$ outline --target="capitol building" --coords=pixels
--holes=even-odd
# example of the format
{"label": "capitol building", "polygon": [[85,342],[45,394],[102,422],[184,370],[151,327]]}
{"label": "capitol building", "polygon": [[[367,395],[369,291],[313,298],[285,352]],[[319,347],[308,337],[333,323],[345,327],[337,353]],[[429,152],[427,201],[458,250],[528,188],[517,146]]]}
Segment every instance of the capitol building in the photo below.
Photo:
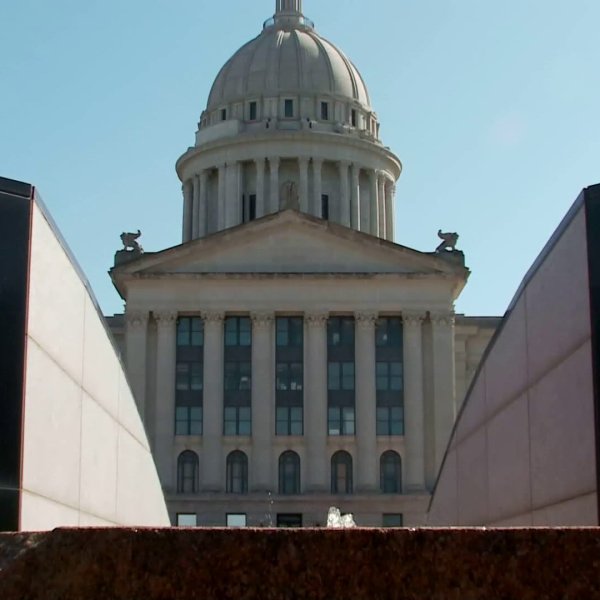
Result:
{"label": "capitol building", "polygon": [[242,46],[219,71],[198,124],[194,142],[177,161],[176,169],[183,187],[182,244],[159,252],[119,251],[110,277],[126,305],[125,314],[107,319],[125,359],[129,379],[147,433],[173,525],[323,526],[329,506],[337,506],[363,526],[421,525],[461,402],[499,319],[456,316],[454,306],[469,277],[464,256],[451,241],[435,250],[437,225],[432,223],[432,247],[424,251],[408,248],[395,239],[396,190],[403,163],[382,141],[386,124],[380,124],[363,76],[340,49],[319,35],[303,11],[302,0],[277,0],[275,13],[257,37]]}

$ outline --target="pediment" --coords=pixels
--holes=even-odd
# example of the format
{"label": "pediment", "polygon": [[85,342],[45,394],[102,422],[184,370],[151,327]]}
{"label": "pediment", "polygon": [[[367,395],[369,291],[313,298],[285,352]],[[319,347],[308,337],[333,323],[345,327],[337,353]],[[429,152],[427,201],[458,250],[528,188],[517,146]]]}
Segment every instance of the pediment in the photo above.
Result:
{"label": "pediment", "polygon": [[251,223],[239,226],[159,253],[146,255],[132,263],[118,268],[116,272],[147,274],[256,273],[352,273],[442,274],[463,275],[465,270],[434,255],[423,253],[293,211],[285,211]]}

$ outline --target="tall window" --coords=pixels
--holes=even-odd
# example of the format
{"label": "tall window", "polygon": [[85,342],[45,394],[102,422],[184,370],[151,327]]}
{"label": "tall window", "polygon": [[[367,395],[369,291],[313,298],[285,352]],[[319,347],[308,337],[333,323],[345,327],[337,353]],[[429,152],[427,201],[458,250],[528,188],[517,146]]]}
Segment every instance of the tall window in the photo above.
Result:
{"label": "tall window", "polygon": [[331,463],[331,492],[334,494],[353,494],[353,487],[352,458],[350,454],[344,451],[339,451],[332,456]]}
{"label": "tall window", "polygon": [[248,460],[246,454],[240,451],[234,451],[227,456],[226,477],[226,489],[227,493],[238,494],[244,494],[248,492]]}
{"label": "tall window", "polygon": [[300,458],[295,452],[287,451],[282,454],[279,459],[279,494],[300,494]]}
{"label": "tall window", "polygon": [[249,121],[253,121],[257,120],[257,102],[252,100],[249,104]]}
{"label": "tall window", "polygon": [[321,199],[321,213],[322,219],[327,220],[329,220],[329,195],[327,194],[322,194]]}
{"label": "tall window", "polygon": [[177,324],[176,378],[175,434],[179,436],[197,436],[202,435],[203,418],[203,356],[204,334],[203,320],[199,317],[179,317]]}
{"label": "tall window", "polygon": [[352,109],[351,114],[351,124],[354,128],[355,127],[357,126],[357,113],[356,109]]}
{"label": "tall window", "polygon": [[379,318],[376,328],[376,354],[377,432],[377,436],[399,436],[404,435],[404,399],[403,395],[404,385],[403,358],[403,333],[402,320],[398,317]]}
{"label": "tall window", "polygon": [[402,474],[401,457],[395,452],[391,451],[387,451],[380,457],[380,488],[382,493],[389,494],[398,494],[402,493]]}
{"label": "tall window", "polygon": [[303,435],[303,391],[304,387],[303,356],[303,317],[277,317],[276,322],[276,435],[281,436],[298,436]]}
{"label": "tall window", "polygon": [[355,435],[355,346],[354,342],[355,328],[354,318],[349,317],[334,317],[329,319],[327,335],[328,339],[328,432],[330,436]]}
{"label": "tall window", "polygon": [[256,219],[256,194],[251,194],[247,196],[245,195],[242,196],[242,218],[243,224]]}
{"label": "tall window", "polygon": [[198,457],[193,451],[183,451],[178,458],[178,476],[177,489],[178,493],[186,494],[197,493],[198,489],[199,469],[199,464]]}
{"label": "tall window", "polygon": [[329,118],[329,104],[326,102],[321,102],[321,120],[328,120]]}
{"label": "tall window", "polygon": [[228,317],[225,321],[224,407],[224,436],[251,436],[251,379],[252,375],[251,360],[252,343],[251,320],[247,317]]}
{"label": "tall window", "polygon": [[284,102],[284,117],[287,118],[293,118],[294,116],[294,103],[293,99],[285,99]]}
{"label": "tall window", "polygon": [[227,110],[226,108],[222,108],[220,112],[220,117],[221,121],[223,121],[227,120]]}

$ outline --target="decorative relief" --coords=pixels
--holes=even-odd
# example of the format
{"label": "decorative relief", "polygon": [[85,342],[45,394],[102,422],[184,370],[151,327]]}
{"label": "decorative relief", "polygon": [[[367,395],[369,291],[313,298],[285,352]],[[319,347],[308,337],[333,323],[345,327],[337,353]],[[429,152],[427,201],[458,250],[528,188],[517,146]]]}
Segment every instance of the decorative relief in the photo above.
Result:
{"label": "decorative relief", "polygon": [[309,313],[305,315],[305,319],[309,327],[325,327],[329,318],[329,314],[325,312],[321,313]]}
{"label": "decorative relief", "polygon": [[178,315],[177,311],[171,311],[166,310],[162,311],[154,311],[153,313],[159,327],[173,327],[177,319]]}
{"label": "decorative relief", "polygon": [[203,319],[206,323],[220,323],[224,321],[225,317],[224,312],[216,311],[208,311],[200,313]]}
{"label": "decorative relief", "polygon": [[270,329],[273,324],[274,320],[274,313],[268,313],[252,313],[251,316],[252,322],[254,327],[258,329],[265,330]]}
{"label": "decorative relief", "polygon": [[450,327],[454,326],[455,322],[455,314],[452,312],[430,312],[430,319],[431,323],[437,326],[441,326]]}
{"label": "decorative relief", "polygon": [[356,312],[355,317],[356,323],[359,328],[374,328],[378,319],[378,313],[374,312]]}
{"label": "decorative relief", "polygon": [[127,325],[133,329],[139,329],[146,328],[148,323],[149,317],[148,311],[138,310],[132,310],[126,312],[125,317]]}

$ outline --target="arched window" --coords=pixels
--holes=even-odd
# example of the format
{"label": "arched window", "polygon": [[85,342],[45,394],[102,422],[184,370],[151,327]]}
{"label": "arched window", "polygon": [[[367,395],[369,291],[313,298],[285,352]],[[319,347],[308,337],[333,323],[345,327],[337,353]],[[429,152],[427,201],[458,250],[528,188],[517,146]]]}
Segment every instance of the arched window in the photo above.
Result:
{"label": "arched window", "polygon": [[279,459],[279,494],[300,494],[300,458],[295,452],[287,451],[282,454]]}
{"label": "arched window", "polygon": [[238,494],[243,494],[248,492],[248,460],[246,454],[240,451],[235,451],[230,453],[227,459],[227,470],[226,474],[227,480],[227,485],[226,489],[227,493]]}
{"label": "arched window", "polygon": [[331,463],[331,492],[334,494],[353,494],[353,489],[352,462],[352,458],[350,454],[344,451],[339,451],[332,456]]}
{"label": "arched window", "polygon": [[199,465],[198,456],[192,451],[183,451],[178,458],[178,478],[177,489],[178,493],[182,493],[186,494],[193,493],[197,493],[198,489],[199,469]]}
{"label": "arched window", "polygon": [[395,451],[388,451],[381,455],[380,464],[380,484],[381,492],[388,494],[398,494],[402,493],[402,468],[401,457]]}

